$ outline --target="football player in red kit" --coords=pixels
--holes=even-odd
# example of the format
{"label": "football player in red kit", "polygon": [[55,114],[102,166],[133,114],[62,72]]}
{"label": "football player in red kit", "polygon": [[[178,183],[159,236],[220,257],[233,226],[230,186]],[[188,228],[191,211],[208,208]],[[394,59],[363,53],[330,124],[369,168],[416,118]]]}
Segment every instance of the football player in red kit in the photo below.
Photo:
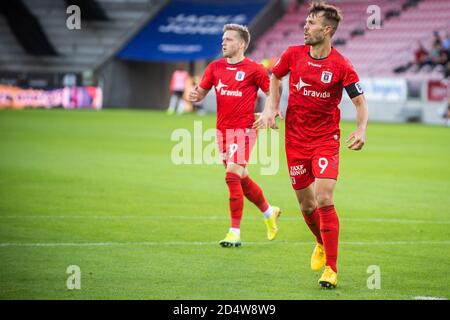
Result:
{"label": "football player in red kit", "polygon": [[275,118],[280,115],[279,104],[281,79],[289,73],[289,97],[285,120],[286,126],[285,147],[290,177],[305,221],[317,240],[311,259],[311,269],[316,270],[325,269],[319,281],[321,287],[334,288],[337,284],[337,268],[336,264],[338,252],[339,222],[333,200],[333,194],[338,176],[340,137],[340,111],[338,107],[344,88],[355,106],[357,128],[347,139],[349,150],[359,150],[364,146],[368,116],[367,105],[359,83],[359,78],[350,62],[331,46],[331,38],[336,31],[341,18],[340,9],[322,2],[311,4],[304,28],[304,45],[291,46],[286,49],[273,69],[273,74],[271,80],[269,101],[260,118],[254,123],[254,129],[266,126],[276,128]]}
{"label": "football player in red kit", "polygon": [[226,176],[225,180],[229,191],[229,204],[231,219],[231,226],[225,238],[218,243],[224,247],[241,246],[240,225],[243,212],[244,196],[258,207],[263,215],[267,230],[267,239],[274,240],[278,232],[277,219],[281,212],[280,208],[270,205],[267,201],[262,190],[249,176],[246,166],[257,137],[257,131],[251,128],[254,120],[254,112],[258,88],[268,95],[270,82],[268,74],[264,67],[245,57],[244,53],[250,43],[250,34],[247,27],[235,24],[226,24],[223,29],[222,50],[224,58],[214,61],[207,66],[200,84],[189,95],[190,101],[195,102],[202,100],[214,85],[217,101],[217,141],[226,169]]}

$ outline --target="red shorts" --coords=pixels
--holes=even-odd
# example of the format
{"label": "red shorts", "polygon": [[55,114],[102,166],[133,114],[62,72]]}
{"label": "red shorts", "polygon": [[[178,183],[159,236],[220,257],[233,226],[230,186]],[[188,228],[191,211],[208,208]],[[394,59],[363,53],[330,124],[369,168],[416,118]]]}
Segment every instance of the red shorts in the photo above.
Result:
{"label": "red shorts", "polygon": [[251,129],[227,129],[225,130],[217,130],[217,141],[220,152],[225,166],[229,163],[234,163],[246,167],[251,154],[251,152],[257,139],[257,130]]}
{"label": "red shorts", "polygon": [[286,152],[288,167],[292,185],[295,190],[304,189],[314,182],[316,178],[333,179],[337,180],[339,165],[339,145],[325,145],[314,147],[296,147],[286,144]]}

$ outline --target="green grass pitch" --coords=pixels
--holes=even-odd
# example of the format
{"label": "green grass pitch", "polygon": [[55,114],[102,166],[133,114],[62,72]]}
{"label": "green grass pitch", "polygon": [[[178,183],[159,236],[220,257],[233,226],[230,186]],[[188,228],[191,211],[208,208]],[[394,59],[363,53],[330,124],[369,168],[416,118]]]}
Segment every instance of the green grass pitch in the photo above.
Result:
{"label": "green grass pitch", "polygon": [[[53,110],[0,110],[0,299],[413,299],[417,296],[450,298],[450,128],[408,124],[388,124],[370,123],[366,146],[361,153],[342,148],[340,174],[335,195],[335,203],[340,217],[341,231],[339,254],[339,286],[334,290],[321,290],[317,283],[320,273],[309,270],[309,260],[314,244],[313,238],[300,215],[285,163],[282,123],[280,139],[280,167],[277,175],[261,176],[258,163],[249,167],[252,177],[261,185],[269,201],[283,208],[278,239],[272,242],[265,241],[265,227],[257,208],[246,200],[242,228],[242,248],[221,248],[217,242],[224,237],[229,225],[228,196],[222,165],[173,165],[170,152],[176,143],[169,139],[175,128],[193,129],[194,120],[203,120],[203,128],[214,128],[215,116],[198,117],[194,115],[168,116],[160,112],[105,110],[101,112]],[[81,290],[68,290],[66,268],[75,264],[81,269]],[[367,283],[369,276],[368,267],[379,266],[381,273],[381,289],[369,289]],[[356,125],[345,122],[341,124],[343,141]]]}

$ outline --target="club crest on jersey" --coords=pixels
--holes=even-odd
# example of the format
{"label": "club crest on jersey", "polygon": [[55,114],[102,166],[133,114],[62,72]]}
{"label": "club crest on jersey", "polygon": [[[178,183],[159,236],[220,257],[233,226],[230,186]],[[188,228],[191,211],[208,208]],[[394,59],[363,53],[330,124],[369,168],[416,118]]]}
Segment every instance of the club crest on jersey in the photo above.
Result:
{"label": "club crest on jersey", "polygon": [[321,80],[324,83],[330,83],[332,78],[332,72],[327,71],[323,71],[322,73]]}
{"label": "club crest on jersey", "polygon": [[235,79],[238,81],[243,81],[245,76],[245,72],[241,71],[238,71],[236,74]]}

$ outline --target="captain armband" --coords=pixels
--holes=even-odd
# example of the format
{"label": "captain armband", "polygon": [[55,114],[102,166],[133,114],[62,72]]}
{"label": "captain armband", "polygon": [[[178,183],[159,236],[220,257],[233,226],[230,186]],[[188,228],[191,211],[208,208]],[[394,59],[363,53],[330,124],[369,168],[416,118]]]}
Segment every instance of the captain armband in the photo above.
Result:
{"label": "captain armband", "polygon": [[364,93],[363,92],[363,91],[359,82],[356,82],[345,87],[345,89],[349,97],[352,99]]}

